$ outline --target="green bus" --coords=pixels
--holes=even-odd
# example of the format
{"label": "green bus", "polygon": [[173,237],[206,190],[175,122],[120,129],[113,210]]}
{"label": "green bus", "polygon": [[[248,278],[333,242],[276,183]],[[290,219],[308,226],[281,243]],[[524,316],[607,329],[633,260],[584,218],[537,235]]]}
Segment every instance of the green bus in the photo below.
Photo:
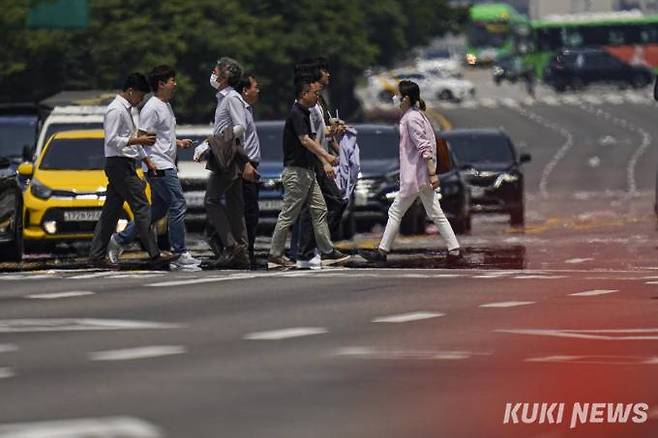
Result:
{"label": "green bus", "polygon": [[473,66],[478,65],[489,65],[501,57],[511,53],[514,49],[514,29],[527,26],[528,20],[511,6],[504,3],[485,3],[472,6],[469,11],[469,20],[466,32],[467,49],[465,59],[466,63]]}
{"label": "green bus", "polygon": [[516,52],[523,57],[525,64],[533,68],[537,77],[542,77],[549,62],[560,50],[572,48],[602,48],[624,62],[635,65],[644,65],[654,70],[658,70],[658,15],[645,15],[638,10],[630,11],[603,13],[589,13],[558,16],[531,22],[530,31],[523,35],[515,34]]}

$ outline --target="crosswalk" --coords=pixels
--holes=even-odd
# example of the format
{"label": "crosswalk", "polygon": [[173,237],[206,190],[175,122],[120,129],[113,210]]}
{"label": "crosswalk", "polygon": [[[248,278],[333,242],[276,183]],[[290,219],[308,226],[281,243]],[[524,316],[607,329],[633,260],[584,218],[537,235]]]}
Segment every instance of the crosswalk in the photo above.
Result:
{"label": "crosswalk", "polygon": [[516,108],[522,106],[535,106],[539,105],[552,106],[557,106],[568,105],[575,106],[584,104],[595,105],[618,105],[625,104],[656,105],[656,103],[651,95],[645,91],[627,91],[617,92],[570,94],[556,95],[552,94],[540,95],[535,98],[528,96],[520,98],[506,97],[484,97],[458,102],[450,102],[434,101],[429,104],[436,110],[462,108],[468,109],[481,108],[490,109],[503,107],[512,108]]}

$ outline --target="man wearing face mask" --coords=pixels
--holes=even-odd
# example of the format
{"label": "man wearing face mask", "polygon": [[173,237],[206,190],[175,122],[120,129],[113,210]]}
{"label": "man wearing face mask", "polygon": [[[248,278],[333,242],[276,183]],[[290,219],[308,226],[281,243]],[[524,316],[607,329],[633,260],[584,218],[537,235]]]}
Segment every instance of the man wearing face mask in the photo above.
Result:
{"label": "man wearing face mask", "polygon": [[160,253],[154,235],[150,232],[151,214],[148,200],[145,193],[146,183],[137,175],[136,168],[141,160],[152,173],[157,169],[147,156],[142,146],[152,146],[157,141],[154,134],[138,133],[132,118],[131,109],[139,105],[150,88],[147,80],[142,74],[132,73],[125,81],[122,92],[109,104],[104,116],[105,172],[108,179],[106,198],[99,221],[96,226],[90,250],[89,261],[92,266],[106,266],[105,256],[107,247],[112,234],[115,230],[124,202],[128,203],[133,213],[137,233],[150,257],[150,261],[155,265],[163,267],[175,258],[172,254],[164,255]]}
{"label": "man wearing face mask", "polygon": [[[248,245],[244,212],[243,180],[252,181],[257,180],[257,173],[245,154],[241,153],[238,172],[222,172],[218,166],[211,150],[209,150],[206,168],[211,171],[206,192],[205,202],[208,220],[217,233],[225,252],[208,266],[219,268],[247,269],[251,267],[247,249]],[[231,58],[222,57],[217,63],[210,80],[211,85],[219,90],[217,94],[218,105],[215,114],[215,120],[213,128],[213,135],[218,138],[229,128],[233,135],[242,146],[245,142],[246,116],[244,103],[238,90],[243,71],[239,63]],[[225,198],[225,204],[221,201]]]}

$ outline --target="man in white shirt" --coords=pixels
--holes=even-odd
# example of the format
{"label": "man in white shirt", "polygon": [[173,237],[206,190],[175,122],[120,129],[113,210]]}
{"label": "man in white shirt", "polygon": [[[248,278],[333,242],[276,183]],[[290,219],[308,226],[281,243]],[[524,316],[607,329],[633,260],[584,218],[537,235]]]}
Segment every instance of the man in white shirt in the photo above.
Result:
{"label": "man in white shirt", "polygon": [[[148,200],[145,193],[146,183],[136,174],[136,167],[141,160],[150,171],[155,171],[155,167],[149,159],[142,146],[152,146],[156,141],[156,136],[137,132],[131,114],[131,108],[140,104],[149,89],[148,82],[142,74],[132,73],[126,80],[122,91],[107,108],[104,118],[105,144],[105,172],[108,178],[106,197],[101,216],[97,224],[91,246],[89,260],[93,266],[106,266],[105,258],[107,246],[112,234],[115,230],[124,202],[128,203],[134,215],[136,232],[154,264],[168,263],[173,257],[161,255],[154,237],[150,232],[151,216]],[[112,265],[117,262],[111,260]]]}
{"label": "man in white shirt", "polygon": [[[161,65],[154,68],[149,75],[149,81],[154,94],[141,109],[139,132],[153,134],[157,137],[154,144],[144,148],[156,170],[147,174],[152,196],[151,221],[156,222],[168,215],[169,238],[173,253],[179,256],[172,264],[172,268],[183,269],[199,266],[200,261],[192,257],[186,246],[184,217],[186,212],[186,203],[181,185],[177,175],[176,160],[177,148],[189,148],[193,143],[188,139],[176,140],[176,119],[170,102],[174,95],[176,86],[176,72],[168,65]],[[113,235],[108,246],[108,257],[111,261],[118,260],[124,246],[132,242],[136,236],[136,224],[132,221],[124,231]]]}

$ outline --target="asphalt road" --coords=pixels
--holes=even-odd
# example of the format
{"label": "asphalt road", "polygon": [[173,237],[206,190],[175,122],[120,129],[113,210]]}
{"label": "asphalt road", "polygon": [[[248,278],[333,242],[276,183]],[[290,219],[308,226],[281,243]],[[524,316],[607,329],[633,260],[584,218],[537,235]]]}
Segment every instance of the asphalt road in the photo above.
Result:
{"label": "asphalt road", "polygon": [[[95,271],[55,265],[40,271],[0,273],[0,437],[279,437],[283,438],[330,437],[650,437],[658,434],[658,322],[658,273],[655,218],[653,212],[658,130],[656,106],[649,101],[591,99],[590,94],[563,102],[496,103],[439,108],[455,127],[502,126],[521,149],[532,154],[533,160],[526,165],[527,224],[524,229],[510,228],[505,217],[477,217],[471,235],[460,237],[468,260],[464,269],[446,269],[442,242],[434,235],[399,239],[396,253],[385,266],[369,267],[356,256],[348,268],[317,271],[264,272],[219,272]],[[647,418],[629,416],[624,424],[609,424],[607,409],[602,423],[570,425],[575,402],[637,404]],[[503,424],[508,402],[564,403],[564,419],[556,424]],[[346,250],[376,245],[381,229],[341,244]]]}

